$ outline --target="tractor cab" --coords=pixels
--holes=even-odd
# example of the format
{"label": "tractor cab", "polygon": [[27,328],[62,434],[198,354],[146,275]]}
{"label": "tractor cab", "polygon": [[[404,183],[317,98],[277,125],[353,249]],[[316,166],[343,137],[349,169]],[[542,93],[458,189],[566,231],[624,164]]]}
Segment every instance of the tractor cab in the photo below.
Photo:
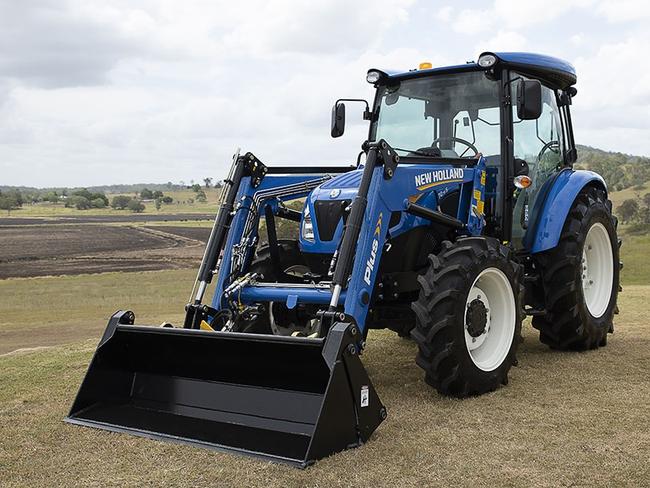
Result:
{"label": "tractor cab", "polygon": [[[370,120],[369,141],[386,140],[404,160],[437,163],[447,161],[457,165],[469,165],[481,155],[485,158],[487,169],[486,198],[486,233],[512,242],[519,249],[531,246],[531,236],[526,234],[540,210],[534,204],[548,179],[575,161],[576,153],[569,110],[571,99],[575,94],[576,71],[570,64],[554,57],[524,53],[486,53],[481,54],[477,63],[437,68],[432,68],[430,63],[422,63],[418,69],[405,72],[369,69],[366,80],[377,89],[372,109],[364,117]],[[345,109],[340,100],[333,109],[332,136],[342,136]],[[458,191],[447,195],[447,200],[457,199]]]}

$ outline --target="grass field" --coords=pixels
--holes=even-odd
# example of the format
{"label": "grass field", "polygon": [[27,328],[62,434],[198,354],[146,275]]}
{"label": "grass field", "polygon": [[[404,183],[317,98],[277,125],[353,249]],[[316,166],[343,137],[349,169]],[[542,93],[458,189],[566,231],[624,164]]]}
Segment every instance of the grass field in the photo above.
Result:
{"label": "grass field", "polygon": [[649,269],[644,259],[649,238],[635,237],[626,240],[624,284],[616,330],[605,349],[584,353],[558,353],[539,343],[536,332],[526,323],[519,367],[512,369],[509,386],[485,396],[461,401],[441,397],[424,384],[420,370],[414,365],[415,345],[386,331],[372,331],[363,360],[389,411],[389,417],[366,446],[328,458],[306,471],[209,451],[69,426],[61,421],[71,403],[108,316],[119,307],[131,307],[138,313],[138,322],[156,324],[165,320],[180,321],[194,271],[188,270],[0,280],[0,372],[0,486],[195,486],[203,483],[215,486],[433,486],[438,485],[481,486],[641,486],[650,484],[650,470],[647,461],[650,450],[650,380]]}
{"label": "grass field", "polygon": [[621,275],[621,282],[625,285],[637,284],[640,285],[650,285],[650,235],[634,236],[626,235],[622,235],[623,243],[621,249],[621,259],[624,265]]}
{"label": "grass field", "polygon": [[[650,427],[648,371],[650,367],[650,326],[647,321],[650,286],[629,286],[621,297],[622,314],[617,317],[617,329],[605,349],[584,353],[559,353],[542,346],[530,326],[525,327],[525,340],[519,352],[520,366],[512,370],[508,386],[486,396],[460,401],[441,397],[424,384],[420,370],[414,365],[415,344],[387,332],[372,332],[363,360],[390,414],[367,445],[323,460],[307,471],[190,447],[175,445],[67,425],[62,422],[88,364],[96,339],[34,352],[0,356],[1,383],[0,396],[0,485],[4,487],[45,486],[312,486],[319,487],[342,486],[649,486]],[[159,306],[171,311],[168,302],[180,301],[166,286],[160,286],[156,303],[125,292],[124,296],[155,317]],[[88,318],[102,313],[91,306],[98,298],[96,293],[84,313],[70,318],[85,330]]]}
{"label": "grass field", "polygon": [[612,202],[615,210],[625,199],[635,199],[640,200],[646,193],[650,192],[650,182],[647,182],[642,185],[643,189],[636,190],[632,187],[616,192],[610,192],[610,198]]}
{"label": "grass field", "polygon": [[189,297],[191,285],[197,270],[187,269],[158,272],[126,273],[108,273],[87,275],[0,280],[0,308],[2,315],[0,326],[0,354],[17,349],[81,341],[91,337],[97,339],[105,327],[108,317],[120,308],[133,307],[142,323],[160,323],[164,320],[179,322],[183,315],[183,308]]}
{"label": "grass field", "polygon": [[[650,486],[650,379],[650,323],[647,319],[650,309],[650,236],[623,236],[621,313],[616,319],[616,331],[605,348],[585,353],[559,353],[542,345],[528,322],[525,326],[518,367],[511,372],[509,385],[485,396],[460,401],[442,397],[423,383],[421,370],[414,365],[415,345],[386,331],[371,331],[363,360],[390,415],[366,446],[321,461],[307,471],[209,451],[72,426],[62,423],[109,316],[120,307],[135,310],[139,323],[180,322],[196,270],[192,269],[0,280],[0,487],[71,486],[343,486],[550,486]],[[170,225],[205,226],[210,222],[170,222],[146,223],[163,228]]]}

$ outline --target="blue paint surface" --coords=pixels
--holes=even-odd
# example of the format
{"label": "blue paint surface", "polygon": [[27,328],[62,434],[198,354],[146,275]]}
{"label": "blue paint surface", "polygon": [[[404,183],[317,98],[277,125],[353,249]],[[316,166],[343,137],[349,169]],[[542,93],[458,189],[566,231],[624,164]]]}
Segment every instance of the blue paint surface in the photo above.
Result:
{"label": "blue paint surface", "polygon": [[581,190],[590,183],[596,185],[606,190],[606,185],[602,177],[595,172],[582,170],[575,170],[567,168],[561,172],[554,180],[541,209],[541,213],[536,220],[536,228],[529,229],[530,235],[526,234],[525,243],[531,253],[538,253],[555,247],[558,243],[564,224],[575,199]]}

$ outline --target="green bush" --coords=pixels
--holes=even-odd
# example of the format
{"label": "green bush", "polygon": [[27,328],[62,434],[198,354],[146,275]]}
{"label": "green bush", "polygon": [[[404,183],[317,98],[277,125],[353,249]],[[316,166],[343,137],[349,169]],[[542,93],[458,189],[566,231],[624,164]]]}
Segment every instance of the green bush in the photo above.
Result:
{"label": "green bush", "polygon": [[15,190],[7,193],[0,192],[0,209],[7,210],[8,214],[12,210],[22,206],[22,196],[19,191]]}
{"label": "green bush", "polygon": [[77,196],[86,198],[89,202],[98,199],[102,199],[107,206],[109,201],[107,196],[102,192],[91,192],[85,188],[79,190],[75,190],[71,195],[73,196]]}
{"label": "green bush", "polygon": [[91,205],[94,208],[105,208],[107,205],[104,199],[100,198],[96,198],[90,201]]}
{"label": "green bush", "polygon": [[135,213],[139,213],[144,211],[145,209],[145,205],[141,202],[137,200],[133,199],[131,199],[127,206],[128,209]]}
{"label": "green bush", "polygon": [[65,207],[70,208],[75,208],[79,210],[86,210],[91,208],[91,202],[87,197],[75,194],[66,199]]}
{"label": "green bush", "polygon": [[124,195],[120,195],[113,197],[113,198],[111,202],[111,207],[115,209],[124,209],[128,207],[129,203],[133,200],[132,197]]}

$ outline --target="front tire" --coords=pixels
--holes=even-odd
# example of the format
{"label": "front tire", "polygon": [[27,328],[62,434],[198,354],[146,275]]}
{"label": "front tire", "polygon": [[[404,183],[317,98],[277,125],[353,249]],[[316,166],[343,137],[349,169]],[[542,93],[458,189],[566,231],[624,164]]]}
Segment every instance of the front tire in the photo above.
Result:
{"label": "front tire", "polygon": [[419,277],[421,290],[418,299],[412,305],[416,318],[416,326],[411,333],[418,346],[417,364],[425,370],[425,381],[443,394],[458,397],[483,394],[507,383],[509,370],[516,361],[516,351],[521,339],[522,305],[521,266],[514,261],[511,250],[494,238],[471,237],[460,239],[456,243],[445,242],[439,255],[429,255],[430,266],[425,274]]}
{"label": "front tire", "polygon": [[[302,306],[289,310],[283,302],[270,302],[265,305],[263,312],[253,320],[247,321],[240,320],[236,325],[234,331],[241,332],[289,336],[298,333],[302,335],[308,335],[314,332],[313,328],[315,321]],[[282,276],[277,276],[273,264],[269,245],[262,246],[258,249],[249,269],[250,273],[256,273],[262,276],[262,281],[267,283],[286,282],[292,282],[301,283],[304,275],[309,269],[300,250],[299,243],[295,240],[284,239],[278,241],[278,251]]]}
{"label": "front tire", "polygon": [[554,349],[567,350],[583,350],[594,349],[606,345],[608,332],[613,332],[613,320],[619,287],[619,249],[616,231],[617,222],[611,211],[611,204],[603,190],[595,187],[587,187],[580,192],[572,206],[563,228],[558,245],[554,248],[538,256],[535,261],[541,272],[547,315],[533,318],[533,326],[540,331],[540,340]]}

